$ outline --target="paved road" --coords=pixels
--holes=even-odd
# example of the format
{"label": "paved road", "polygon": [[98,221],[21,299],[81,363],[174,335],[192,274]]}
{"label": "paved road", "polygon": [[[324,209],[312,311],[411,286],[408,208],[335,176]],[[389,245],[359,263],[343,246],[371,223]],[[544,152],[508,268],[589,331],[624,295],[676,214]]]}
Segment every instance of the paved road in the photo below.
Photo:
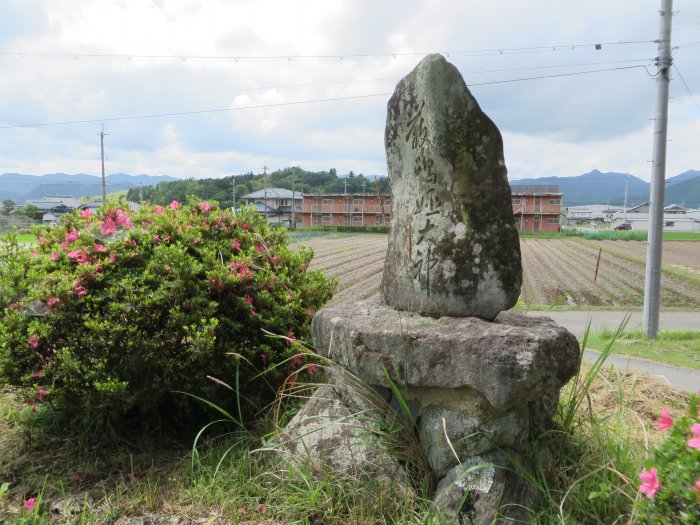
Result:
{"label": "paved road", "polygon": [[[644,372],[680,390],[695,392],[700,390],[700,370],[661,364],[650,360],[635,358],[617,354],[613,354],[607,359],[607,364],[613,364],[622,370],[632,370]],[[626,312],[601,311],[577,311],[575,312],[532,312],[532,315],[545,315],[552,318],[559,324],[565,327],[578,337],[582,336],[590,318],[592,331],[605,327],[615,330],[627,314]],[[700,312],[661,312],[659,324],[661,329],[678,330],[700,330]],[[626,328],[630,330],[642,327],[642,312],[633,312]],[[587,361],[594,361],[600,353],[590,350],[585,352],[584,357]]]}

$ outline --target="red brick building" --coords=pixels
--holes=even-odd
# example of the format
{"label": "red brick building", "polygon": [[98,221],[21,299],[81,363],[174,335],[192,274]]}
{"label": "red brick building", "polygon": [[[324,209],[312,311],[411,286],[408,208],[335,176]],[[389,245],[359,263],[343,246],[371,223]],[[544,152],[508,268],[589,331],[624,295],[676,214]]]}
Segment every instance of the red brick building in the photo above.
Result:
{"label": "red brick building", "polygon": [[391,200],[389,196],[383,197],[383,211],[377,194],[326,194],[320,195],[311,194],[303,196],[302,227],[320,226],[389,226],[391,216]]}
{"label": "red brick building", "polygon": [[527,232],[556,232],[560,231],[561,214],[563,193],[560,193],[558,185],[511,185],[513,214],[518,231]]}

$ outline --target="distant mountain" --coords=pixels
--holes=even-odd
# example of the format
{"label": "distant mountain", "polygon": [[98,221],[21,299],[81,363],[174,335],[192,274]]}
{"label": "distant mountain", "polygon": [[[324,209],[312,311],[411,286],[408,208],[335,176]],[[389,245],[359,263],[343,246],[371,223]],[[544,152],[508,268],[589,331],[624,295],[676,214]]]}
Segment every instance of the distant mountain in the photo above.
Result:
{"label": "distant mountain", "polygon": [[527,184],[555,184],[559,186],[560,192],[564,193],[564,206],[577,206],[589,204],[606,204],[623,205],[625,195],[625,184],[627,180],[628,205],[632,203],[628,196],[649,193],[650,184],[630,174],[611,172],[602,172],[596,169],[589,172],[575,177],[548,177],[512,180],[510,185]]}
{"label": "distant mountain", "polygon": [[[18,204],[22,204],[29,199],[39,199],[45,195],[66,195],[76,198],[102,195],[102,184],[101,177],[85,174],[73,174],[57,173],[38,176],[15,173],[0,174],[0,200],[11,199]],[[133,176],[122,173],[116,173],[105,176],[107,193],[117,192],[148,185],[154,185],[164,181],[173,181],[178,179],[164,175],[159,176],[139,175]]]}
{"label": "distant mountain", "polygon": [[[667,179],[665,190],[664,199],[665,205],[676,204],[689,208],[700,208],[700,171],[697,176],[678,180],[681,175]],[[649,200],[649,193],[645,195],[640,195],[635,197],[635,202],[645,202]]]}
{"label": "distant mountain", "polygon": [[689,170],[687,171],[672,177],[666,179],[667,186],[694,179],[700,177],[700,170]]}

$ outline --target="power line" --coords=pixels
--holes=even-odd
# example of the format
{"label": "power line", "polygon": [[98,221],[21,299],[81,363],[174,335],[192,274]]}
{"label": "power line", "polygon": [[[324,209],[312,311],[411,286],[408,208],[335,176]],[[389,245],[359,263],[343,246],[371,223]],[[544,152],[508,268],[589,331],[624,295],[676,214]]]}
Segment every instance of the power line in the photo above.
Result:
{"label": "power line", "polygon": [[[253,109],[258,109],[309,104],[327,102],[362,99],[383,96],[391,96],[393,93],[378,93],[330,98],[256,105],[243,107],[228,108],[218,108],[202,110],[187,111],[129,116],[56,122],[45,123],[19,124],[7,126],[0,126],[0,129],[7,129],[64,125],[142,119],[192,115],[235,111]],[[468,84],[470,87],[508,83],[589,74],[603,72],[627,70],[641,68],[646,70],[646,66],[640,65],[598,69],[585,71],[536,76]]]}
{"label": "power line", "polygon": [[681,73],[676,63],[672,63],[681,80],[685,88],[693,101],[693,102],[698,109],[700,109],[700,106],[696,100],[694,95],[690,89],[684,78]]}
{"label": "power line", "polygon": [[[342,85],[359,83],[382,82],[398,82],[398,76],[372,79],[360,79],[322,82],[285,84],[265,86],[253,86],[193,91],[182,91],[159,93],[151,93],[106,97],[41,101],[20,102],[0,104],[0,107],[7,107],[92,102],[158,97],[175,96],[182,96],[238,92],[305,87],[312,87],[332,85]],[[562,64],[535,66],[526,66],[511,68],[501,68],[482,70],[465,71],[462,75],[468,75],[535,70],[556,69],[597,65],[622,64],[629,64],[637,62],[653,63],[653,58],[635,59],[608,61],[586,62],[569,64]]]}
{"label": "power line", "polygon": [[220,60],[237,62],[262,61],[315,61],[357,59],[378,58],[411,58],[435,53],[439,53],[448,57],[452,55],[462,55],[479,56],[550,52],[591,48],[598,51],[604,46],[616,46],[654,43],[654,40],[633,40],[621,41],[563,44],[542,46],[510,47],[483,49],[403,52],[328,54],[310,55],[230,55],[146,54],[114,53],[39,52],[0,51],[0,56],[15,56],[21,58],[33,57],[48,58],[71,58],[75,60],[88,59],[151,60],[208,61]]}

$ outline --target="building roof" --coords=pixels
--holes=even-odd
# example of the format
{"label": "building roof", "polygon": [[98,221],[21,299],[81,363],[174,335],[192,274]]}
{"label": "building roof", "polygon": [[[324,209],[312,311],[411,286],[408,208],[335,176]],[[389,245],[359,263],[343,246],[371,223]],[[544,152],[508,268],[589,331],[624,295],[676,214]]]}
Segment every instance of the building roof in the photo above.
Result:
{"label": "building roof", "polygon": [[511,194],[534,194],[545,195],[543,194],[552,195],[563,195],[563,193],[560,193],[558,185],[539,185],[533,184],[523,185],[511,184]]}
{"label": "building roof", "polygon": [[301,200],[304,194],[300,191],[293,192],[290,190],[282,188],[267,188],[265,189],[259,190],[242,196],[241,198],[246,200],[263,199],[293,199]]}

